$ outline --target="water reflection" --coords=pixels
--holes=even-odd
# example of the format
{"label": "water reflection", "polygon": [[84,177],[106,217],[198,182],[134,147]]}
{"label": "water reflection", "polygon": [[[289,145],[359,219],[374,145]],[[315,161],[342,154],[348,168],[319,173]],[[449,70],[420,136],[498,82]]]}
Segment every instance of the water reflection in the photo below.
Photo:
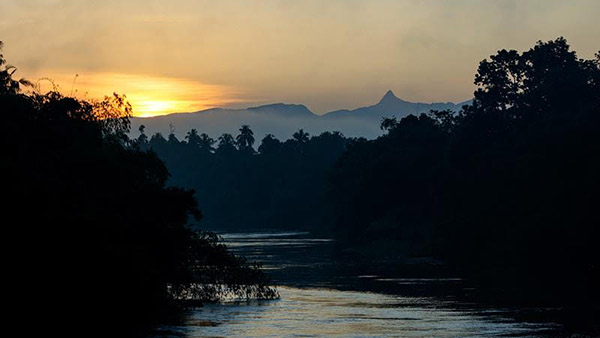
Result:
{"label": "water reflection", "polygon": [[[270,301],[236,302],[213,304],[188,312],[181,324],[161,327],[156,333],[156,337],[375,337],[544,337],[552,335],[560,329],[558,325],[546,323],[531,323],[514,320],[515,310],[483,308],[456,300],[452,295],[462,292],[461,279],[448,277],[430,278],[403,277],[398,271],[382,268],[378,270],[379,264],[371,264],[367,269],[359,263],[340,260],[334,253],[332,240],[308,238],[306,233],[288,232],[275,233],[222,234],[224,239],[232,250],[256,260],[264,261],[268,272],[279,285],[281,299]],[[445,294],[441,294],[435,290],[444,290]]]}
{"label": "water reflection", "polygon": [[207,304],[199,310],[190,312],[182,325],[163,328],[163,335],[194,337],[380,337],[516,337],[536,337],[544,334],[551,328],[547,325],[523,323],[508,319],[500,312],[488,314],[466,309],[459,311],[447,309],[446,304],[440,304],[433,299],[425,298],[402,297],[364,292],[330,290],[326,289],[307,289],[280,287],[281,299],[273,301],[238,303]]}

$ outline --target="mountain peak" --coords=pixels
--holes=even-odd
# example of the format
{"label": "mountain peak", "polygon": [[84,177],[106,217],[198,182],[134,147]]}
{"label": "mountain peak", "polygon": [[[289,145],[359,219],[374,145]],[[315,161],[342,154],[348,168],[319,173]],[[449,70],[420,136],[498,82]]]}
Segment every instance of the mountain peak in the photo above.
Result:
{"label": "mountain peak", "polygon": [[397,97],[396,97],[392,90],[388,90],[384,96],[382,98],[379,103],[380,104],[391,102],[393,102],[402,101]]}

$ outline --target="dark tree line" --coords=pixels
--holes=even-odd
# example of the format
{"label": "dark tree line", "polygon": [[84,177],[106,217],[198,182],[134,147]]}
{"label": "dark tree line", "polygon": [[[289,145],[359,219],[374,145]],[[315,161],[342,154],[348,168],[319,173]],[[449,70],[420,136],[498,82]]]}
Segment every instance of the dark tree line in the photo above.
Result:
{"label": "dark tree line", "polygon": [[[114,95],[98,101],[86,101],[64,96],[57,92],[42,93],[22,91],[32,83],[13,79],[15,68],[8,65],[0,54],[0,112],[2,121],[0,163],[5,211],[2,222],[5,257],[4,280],[10,283],[4,287],[5,295],[17,298],[8,310],[26,320],[31,334],[58,334],[62,336],[132,336],[167,313],[176,313],[182,293],[191,290],[196,299],[212,299],[219,296],[219,289],[209,287],[200,290],[197,283],[226,284],[241,295],[272,297],[276,294],[266,286],[267,279],[256,268],[228,251],[213,234],[192,230],[187,226],[190,219],[199,220],[201,216],[193,191],[165,186],[169,173],[162,161],[152,152],[133,146],[126,136],[132,111],[124,96]],[[31,309],[40,309],[38,315],[32,314]]]}
{"label": "dark tree line", "polygon": [[598,198],[600,184],[600,53],[592,60],[579,59],[563,38],[554,41],[540,42],[524,53],[503,50],[480,63],[475,80],[477,87],[473,104],[456,114],[446,111],[383,121],[382,128],[388,132],[377,140],[352,142],[336,164],[328,194],[332,207],[333,228],[336,235],[350,246],[368,252],[402,258],[425,255],[442,258],[458,272],[500,290],[503,298],[590,305],[598,309],[600,256]]}
{"label": "dark tree line", "polygon": [[194,188],[197,199],[202,206],[205,217],[202,225],[215,229],[317,229],[322,226],[324,189],[326,177],[334,162],[343,151],[348,140],[336,132],[327,132],[311,137],[301,129],[284,142],[271,135],[265,136],[255,150],[255,138],[249,126],[241,126],[238,135],[223,134],[216,140],[193,129],[188,132],[184,140],[178,140],[173,133],[164,138],[160,133],[147,138],[142,125],[136,145],[141,149],[152,149],[167,165],[172,175],[169,184]]}

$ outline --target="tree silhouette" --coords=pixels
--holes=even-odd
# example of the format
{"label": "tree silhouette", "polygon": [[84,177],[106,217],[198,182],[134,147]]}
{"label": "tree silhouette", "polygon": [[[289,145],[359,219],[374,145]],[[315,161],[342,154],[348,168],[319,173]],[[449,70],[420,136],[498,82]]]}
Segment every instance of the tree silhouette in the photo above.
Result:
{"label": "tree silhouette", "polygon": [[249,151],[253,149],[252,147],[255,141],[253,132],[248,125],[243,125],[239,130],[239,134],[236,138],[236,143],[238,147],[239,150],[244,151]]}
{"label": "tree silhouette", "polygon": [[[325,186],[326,173],[344,149],[348,140],[339,133],[325,132],[312,138],[305,134],[305,143],[299,143],[291,138],[283,142],[271,135],[264,137],[258,148],[259,152],[236,150],[237,142],[227,133],[220,137],[217,151],[213,153],[209,151],[198,153],[191,147],[184,147],[179,144],[170,144],[152,147],[165,162],[171,174],[169,184],[187,186],[195,189],[198,200],[207,216],[202,222],[214,229],[232,229],[239,230],[245,227],[258,227],[280,228],[293,227],[299,229],[317,228],[321,226],[324,212],[322,187]],[[207,146],[215,142],[207,136]]]}
{"label": "tree silhouette", "polygon": [[4,95],[8,94],[15,95],[19,93],[21,85],[32,87],[34,85],[29,81],[22,78],[18,80],[13,79],[13,75],[17,70],[17,68],[11,65],[7,64],[6,60],[1,52],[4,46],[3,42],[0,40],[0,95]]}
{"label": "tree silhouette", "polygon": [[292,135],[293,138],[296,142],[301,143],[305,143],[307,142],[309,138],[309,134],[302,129],[300,129]]}
{"label": "tree silhouette", "polygon": [[201,150],[202,152],[207,153],[211,153],[215,150],[214,149],[213,145],[217,142],[216,141],[206,134],[202,133],[199,138],[198,142],[198,146]]}
{"label": "tree silhouette", "polygon": [[167,142],[171,144],[179,144],[180,141],[178,139],[174,132],[175,131],[171,131],[169,135],[168,136]]}
{"label": "tree silhouette", "polygon": [[[3,191],[8,197],[6,218],[18,220],[3,233],[21,253],[10,258],[6,272],[13,284],[11,289],[21,295],[12,309],[20,309],[34,302],[63,305],[40,319],[39,326],[51,333],[55,324],[68,318],[72,332],[78,335],[89,322],[89,318],[102,318],[102,324],[86,336],[142,336],[147,327],[167,314],[179,314],[181,302],[174,296],[187,291],[201,299],[214,300],[220,296],[217,285],[223,283],[243,297],[252,296],[277,296],[266,285],[265,276],[242,258],[232,254],[220,243],[215,235],[192,230],[189,225],[202,217],[192,191],[166,185],[170,172],[154,152],[141,147],[127,138],[131,107],[124,96],[114,94],[97,101],[88,101],[64,96],[58,92],[24,94],[20,90],[20,82],[13,80],[14,68],[0,66],[0,107],[4,128],[0,136],[2,177],[10,177],[3,185]],[[149,141],[151,149],[165,149],[182,146],[180,142],[167,142],[159,133]],[[199,291],[193,286],[200,283],[210,286]],[[140,141],[145,129],[140,128]],[[91,297],[94,304],[89,307]]]}
{"label": "tree silhouette", "polygon": [[156,150],[157,149],[164,148],[167,143],[167,141],[161,133],[155,133],[155,134],[151,136],[150,141],[149,143],[152,148]]}
{"label": "tree silhouette", "polygon": [[140,125],[138,129],[138,130],[140,134],[137,139],[137,143],[140,148],[145,149],[147,148],[148,144],[148,138],[145,134],[145,127],[144,125]]}
{"label": "tree silhouette", "polygon": [[200,148],[200,144],[201,140],[199,135],[196,129],[192,129],[186,134],[185,139],[187,142],[187,144],[191,146],[196,148]]}
{"label": "tree silhouette", "polygon": [[235,139],[234,138],[231,134],[225,133],[218,138],[218,143],[217,150],[220,152],[225,153],[229,153],[233,152],[237,150],[236,145]]}
{"label": "tree silhouette", "polygon": [[476,89],[473,104],[465,107],[457,114],[446,111],[434,111],[425,115],[383,120],[381,127],[387,133],[376,140],[353,140],[333,168],[328,191],[332,208],[332,227],[340,243],[372,253],[396,257],[435,256],[459,273],[477,282],[479,287],[506,301],[562,304],[597,312],[600,253],[597,242],[600,221],[592,201],[594,192],[600,189],[600,160],[594,155],[600,149],[600,63],[597,56],[594,60],[579,59],[562,37],[553,41],[539,42],[526,52],[502,50],[480,63],[475,79]]}
{"label": "tree silhouette", "polygon": [[271,134],[268,134],[262,139],[261,144],[258,149],[259,153],[264,154],[268,154],[277,152],[281,147],[282,142],[278,140],[275,136]]}

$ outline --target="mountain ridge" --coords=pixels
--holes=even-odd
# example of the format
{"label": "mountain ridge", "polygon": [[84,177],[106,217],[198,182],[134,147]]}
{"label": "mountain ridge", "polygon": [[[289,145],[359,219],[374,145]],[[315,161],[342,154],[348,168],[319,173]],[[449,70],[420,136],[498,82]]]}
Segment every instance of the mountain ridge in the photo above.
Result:
{"label": "mountain ridge", "polygon": [[411,102],[399,98],[394,94],[392,90],[388,90],[385,95],[381,98],[379,102],[373,105],[362,107],[351,110],[346,109],[329,112],[322,115],[330,117],[349,116],[366,118],[371,117],[375,117],[379,118],[395,116],[400,118],[412,114],[417,115],[421,113],[425,113],[431,110],[442,110],[449,109],[455,111],[461,110],[463,104],[470,104],[471,100],[463,101],[458,103],[448,102],[433,102],[429,104],[421,102]]}
{"label": "mountain ridge", "polygon": [[158,133],[167,134],[171,132],[171,126],[175,127],[175,134],[179,137],[184,137],[186,132],[191,129],[195,129],[202,133],[206,133],[215,138],[224,133],[236,134],[241,125],[249,125],[255,132],[257,140],[267,134],[272,134],[279,138],[288,139],[297,129],[303,129],[312,134],[316,134],[326,131],[338,131],[348,136],[357,137],[374,138],[382,134],[379,127],[382,117],[393,117],[401,118],[411,114],[427,113],[431,110],[442,110],[449,109],[457,112],[465,104],[470,104],[471,100],[464,101],[459,103],[445,102],[439,102],[427,103],[406,101],[397,97],[392,90],[388,90],[378,102],[372,105],[351,109],[344,109],[327,112],[321,115],[316,114],[303,104],[273,103],[243,108],[233,109],[218,107],[187,113],[174,113],[158,116],[132,119],[132,130],[136,131],[140,125],[144,125],[149,134]]}

